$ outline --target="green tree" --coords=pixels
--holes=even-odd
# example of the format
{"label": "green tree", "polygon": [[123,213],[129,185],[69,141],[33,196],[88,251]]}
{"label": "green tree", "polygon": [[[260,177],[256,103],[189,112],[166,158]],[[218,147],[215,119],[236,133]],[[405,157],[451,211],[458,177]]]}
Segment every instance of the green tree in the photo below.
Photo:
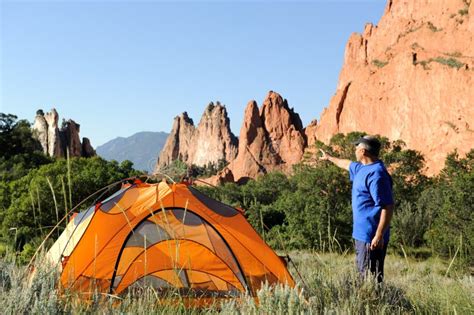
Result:
{"label": "green tree", "polygon": [[350,183],[346,174],[335,166],[324,163],[320,163],[314,167],[303,165],[295,166],[295,172],[291,179],[292,189],[276,202],[277,207],[285,212],[287,225],[285,227],[286,237],[291,247],[302,248],[333,249],[342,248],[350,245],[351,239]]}
{"label": "green tree", "polygon": [[452,257],[457,253],[459,260],[474,265],[474,193],[474,149],[467,154],[465,158],[460,158],[457,152],[448,155],[445,166],[440,175],[434,194],[438,196],[434,201],[424,203],[424,207],[436,208],[433,223],[426,235],[429,245],[433,248],[436,253],[446,257]]}
{"label": "green tree", "polygon": [[[127,177],[138,175],[138,172],[131,168],[131,164],[127,163],[108,162],[98,157],[91,158],[73,158],[69,160],[61,159],[51,163],[32,170],[25,176],[19,179],[0,186],[0,199],[5,193],[9,194],[8,201],[3,201],[2,221],[2,233],[3,241],[13,245],[18,249],[30,242],[42,237],[61,218],[73,207],[94,192],[103,187]],[[70,171],[67,169],[70,162]],[[94,201],[90,200],[87,206]],[[12,236],[13,230],[16,237]],[[16,244],[13,243],[16,238]]]}
{"label": "green tree", "polygon": [[7,181],[17,179],[27,174],[29,170],[48,163],[52,163],[52,159],[44,155],[42,151],[41,145],[33,136],[29,122],[25,120],[21,120],[17,121],[17,116],[9,114],[0,113],[0,148],[2,148],[0,151],[0,181]]}
{"label": "green tree", "polygon": [[261,233],[265,233],[266,229],[270,229],[274,226],[281,225],[285,222],[285,213],[282,209],[275,207],[275,202],[291,188],[289,180],[283,173],[277,172],[272,172],[260,177],[256,180],[250,181],[241,188],[241,197],[242,205],[247,211],[247,217],[252,225]]}
{"label": "green tree", "polygon": [[393,180],[396,205],[397,206],[403,201],[407,201],[413,203],[418,199],[424,189],[430,185],[430,179],[423,174],[424,158],[420,152],[409,149],[405,149],[406,145],[403,141],[399,140],[391,143],[386,141],[381,154],[381,158],[389,169]]}

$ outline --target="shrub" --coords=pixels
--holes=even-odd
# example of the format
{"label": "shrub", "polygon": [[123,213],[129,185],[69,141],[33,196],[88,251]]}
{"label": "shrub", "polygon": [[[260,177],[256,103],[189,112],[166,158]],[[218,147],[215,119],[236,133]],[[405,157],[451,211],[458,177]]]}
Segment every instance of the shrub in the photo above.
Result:
{"label": "shrub", "polygon": [[435,57],[437,58],[432,59],[431,61],[437,62],[441,64],[446,65],[450,67],[459,69],[465,65],[465,64],[456,59],[451,57],[452,58]]}
{"label": "shrub", "polygon": [[431,247],[439,254],[445,257],[453,257],[457,251],[459,260],[472,265],[474,262],[474,196],[472,193],[474,190],[474,149],[468,153],[466,157],[461,159],[456,152],[448,155],[445,167],[440,175],[439,182],[434,189],[434,193],[439,196],[434,202],[427,202],[427,206],[436,207],[436,214],[431,228],[427,233],[427,238]]}
{"label": "shrub", "polygon": [[396,208],[396,212],[393,218],[392,227],[392,235],[391,239],[393,244],[400,244],[405,247],[421,247],[425,245],[425,234],[431,226],[433,214],[428,211],[432,210],[428,207],[420,207],[416,204],[403,200],[400,205]]}
{"label": "shrub", "polygon": [[442,30],[442,28],[438,28],[435,26],[434,25],[432,22],[428,22],[427,24],[429,29],[433,32],[438,32]]}
{"label": "shrub", "polygon": [[381,61],[377,59],[373,59],[375,60],[372,60],[372,64],[377,67],[380,68],[382,68],[388,64],[388,61]]}

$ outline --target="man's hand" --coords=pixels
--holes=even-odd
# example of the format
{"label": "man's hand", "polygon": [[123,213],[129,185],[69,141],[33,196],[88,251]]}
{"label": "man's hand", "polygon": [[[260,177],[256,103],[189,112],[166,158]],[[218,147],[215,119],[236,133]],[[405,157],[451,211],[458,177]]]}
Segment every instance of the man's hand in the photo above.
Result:
{"label": "man's hand", "polygon": [[329,156],[328,155],[324,150],[320,149],[319,149],[321,153],[321,155],[319,159],[324,161],[325,160],[329,160]]}
{"label": "man's hand", "polygon": [[384,242],[383,236],[384,232],[388,229],[393,213],[393,205],[387,205],[382,208],[382,209],[379,223],[374,237],[372,240],[370,247],[371,250],[379,248],[383,248]]}
{"label": "man's hand", "polygon": [[351,162],[350,160],[342,159],[334,157],[325,152],[324,150],[320,149],[319,149],[321,153],[321,158],[320,156],[319,160],[324,161],[329,161],[341,168],[347,170],[349,170],[349,166]]}
{"label": "man's hand", "polygon": [[370,250],[381,249],[383,249],[384,243],[383,235],[376,233],[376,234],[372,240],[370,246]]}

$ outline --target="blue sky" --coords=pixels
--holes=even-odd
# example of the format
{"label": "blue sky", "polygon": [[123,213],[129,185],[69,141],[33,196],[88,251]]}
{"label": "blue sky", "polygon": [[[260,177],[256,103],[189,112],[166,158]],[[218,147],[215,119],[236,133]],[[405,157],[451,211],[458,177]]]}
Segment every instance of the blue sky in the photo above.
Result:
{"label": "blue sky", "polygon": [[10,1],[0,0],[0,61],[0,112],[13,113],[32,122],[38,108],[48,111],[55,106],[61,118],[71,118],[81,124],[81,136],[90,137],[93,147],[119,136],[129,136],[140,131],[170,131],[173,117],[186,110],[197,124],[206,105],[211,101],[219,101],[226,105],[231,121],[232,131],[238,136],[245,106],[249,100],[255,99],[260,106],[269,89],[279,92],[300,115],[305,125],[319,116],[335,91],[347,40],[352,32],[361,32],[366,22],[377,23],[383,13],[386,0],[348,1],[307,1],[303,2],[259,1],[164,2],[160,1]]}

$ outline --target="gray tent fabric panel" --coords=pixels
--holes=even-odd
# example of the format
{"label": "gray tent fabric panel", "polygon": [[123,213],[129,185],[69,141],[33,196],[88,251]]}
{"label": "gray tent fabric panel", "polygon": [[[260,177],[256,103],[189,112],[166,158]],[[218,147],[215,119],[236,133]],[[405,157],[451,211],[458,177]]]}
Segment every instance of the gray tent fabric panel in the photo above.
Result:
{"label": "gray tent fabric panel", "polygon": [[91,206],[91,207],[77,214],[74,218],[74,223],[76,226],[83,222],[86,219],[91,215],[94,213],[95,207],[96,206]]}
{"label": "gray tent fabric panel", "polygon": [[132,284],[131,284],[130,288],[139,287],[152,287],[156,289],[165,288],[172,288],[172,285],[163,279],[153,275],[147,275],[139,279]]}
{"label": "gray tent fabric panel", "polygon": [[111,210],[115,205],[123,196],[123,194],[128,190],[126,189],[121,189],[103,201],[101,203],[100,209],[105,212],[107,212]]}
{"label": "gray tent fabric panel", "polygon": [[187,187],[196,198],[210,209],[216,213],[225,217],[231,217],[236,215],[240,212],[234,208],[209,197],[203,194],[196,189],[190,186]]}
{"label": "gray tent fabric panel", "polygon": [[113,288],[116,288],[118,286],[122,279],[122,276],[121,275],[117,275],[114,280],[113,284]]}
{"label": "gray tent fabric panel", "polygon": [[186,271],[186,270],[182,269],[184,270],[176,270],[176,272],[182,283],[184,287],[188,287],[188,289],[190,285],[189,284],[188,277]]}

